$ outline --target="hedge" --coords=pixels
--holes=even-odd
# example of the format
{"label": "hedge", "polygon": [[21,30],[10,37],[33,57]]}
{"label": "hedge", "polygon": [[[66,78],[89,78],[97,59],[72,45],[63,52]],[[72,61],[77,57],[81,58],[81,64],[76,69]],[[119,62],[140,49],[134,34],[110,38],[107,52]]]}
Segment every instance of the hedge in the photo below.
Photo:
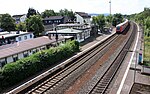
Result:
{"label": "hedge", "polygon": [[1,89],[4,88],[14,85],[23,80],[35,74],[40,71],[45,69],[62,60],[71,56],[76,52],[79,51],[79,43],[76,41],[70,41],[66,43],[57,47],[44,50],[40,52],[38,52],[28,57],[24,58],[12,63],[6,64],[0,71],[0,87]]}

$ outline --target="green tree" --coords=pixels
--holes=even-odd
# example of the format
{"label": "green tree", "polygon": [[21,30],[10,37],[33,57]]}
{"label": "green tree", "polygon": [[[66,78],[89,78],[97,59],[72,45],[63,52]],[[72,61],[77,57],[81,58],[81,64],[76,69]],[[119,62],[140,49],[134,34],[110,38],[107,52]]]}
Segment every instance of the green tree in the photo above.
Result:
{"label": "green tree", "polygon": [[27,18],[29,18],[30,16],[37,15],[36,10],[32,8],[30,8],[28,9]]}
{"label": "green tree", "polygon": [[22,23],[16,24],[16,30],[21,31],[25,31],[26,29],[26,24],[21,22]]}
{"label": "green tree", "polygon": [[44,32],[44,27],[41,16],[37,15],[32,15],[34,16],[29,17],[26,21],[27,30],[30,31],[34,32],[35,37],[39,36],[40,34],[40,32],[41,34],[43,30]]}
{"label": "green tree", "polygon": [[92,18],[92,22],[99,27],[99,29],[103,31],[105,24],[105,19],[104,15],[99,15],[97,16]]}
{"label": "green tree", "polygon": [[63,16],[67,16],[71,18],[72,22],[74,20],[75,16],[74,12],[72,10],[70,11],[66,9],[63,10],[62,8],[59,12],[59,15]]}
{"label": "green tree", "polygon": [[98,15],[97,18],[97,23],[101,31],[102,30],[103,31],[105,24],[105,19],[104,15],[100,14],[102,15]]}
{"label": "green tree", "polygon": [[114,14],[112,22],[112,25],[115,26],[123,22],[123,18],[122,14],[118,13],[116,14]]}
{"label": "green tree", "polygon": [[7,14],[3,14],[1,15],[0,24],[1,22],[0,27],[6,31],[11,32],[9,31],[15,30],[15,20],[10,16],[12,15]]}
{"label": "green tree", "polygon": [[55,14],[54,10],[44,10],[46,11],[42,12],[41,16],[42,14],[42,18],[53,16],[56,16],[56,12]]}
{"label": "green tree", "polygon": [[145,20],[145,25],[146,31],[145,31],[147,36],[150,37],[150,17],[147,17]]}
{"label": "green tree", "polygon": [[106,20],[108,23],[112,23],[113,16],[112,15],[108,15],[107,17],[106,15]]}

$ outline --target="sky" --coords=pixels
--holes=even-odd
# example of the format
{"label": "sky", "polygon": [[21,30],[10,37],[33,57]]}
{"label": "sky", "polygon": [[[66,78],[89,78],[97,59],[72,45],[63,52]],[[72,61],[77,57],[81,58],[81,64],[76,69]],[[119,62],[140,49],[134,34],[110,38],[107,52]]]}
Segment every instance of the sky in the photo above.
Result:
{"label": "sky", "polygon": [[[94,13],[102,14],[103,13],[110,13],[110,6],[109,2],[110,0],[0,0],[0,14],[8,13],[12,15],[26,14],[29,8],[33,8],[37,10],[41,13],[42,12],[46,9],[52,9],[56,12],[57,12],[61,9],[65,9],[71,10],[75,12],[79,12]],[[150,0],[111,0],[111,12],[113,14],[117,13],[126,14],[131,14],[138,13],[144,10],[144,7],[150,7]]]}

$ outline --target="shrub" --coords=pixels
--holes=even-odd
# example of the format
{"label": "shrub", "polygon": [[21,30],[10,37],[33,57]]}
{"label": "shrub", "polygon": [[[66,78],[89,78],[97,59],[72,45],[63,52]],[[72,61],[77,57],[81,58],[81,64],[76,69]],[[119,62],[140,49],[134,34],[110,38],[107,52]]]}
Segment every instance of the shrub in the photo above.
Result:
{"label": "shrub", "polygon": [[52,48],[38,52],[30,56],[19,60],[15,62],[11,63],[5,65],[0,72],[0,87],[7,87],[15,84],[27,78],[28,77],[33,75],[40,71],[45,69],[46,68],[50,67],[50,66],[59,62],[64,59],[69,57],[75,53],[75,52],[79,51],[79,43],[75,41],[70,41],[65,44],[57,47],[56,48]]}

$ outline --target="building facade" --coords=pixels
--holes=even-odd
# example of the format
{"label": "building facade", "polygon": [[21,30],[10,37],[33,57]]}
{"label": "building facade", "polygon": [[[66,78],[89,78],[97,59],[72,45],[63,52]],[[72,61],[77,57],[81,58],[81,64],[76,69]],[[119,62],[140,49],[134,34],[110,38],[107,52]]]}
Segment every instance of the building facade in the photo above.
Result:
{"label": "building facade", "polygon": [[75,12],[76,22],[82,24],[86,24],[91,25],[91,19],[90,21],[91,17],[91,16],[84,12]]}
{"label": "building facade", "polygon": [[27,32],[17,31],[14,31],[10,32],[0,32],[0,47],[1,45],[12,44],[16,42],[20,42],[26,40],[35,38],[34,37],[34,36],[33,32]]}
{"label": "building facade", "polygon": [[46,36],[41,36],[43,37],[33,38],[35,39],[26,40],[21,42],[15,43],[16,45],[11,46],[7,48],[3,49],[0,50],[0,68],[2,68],[5,64],[13,62],[15,62],[20,59],[24,58],[33,54],[42,50],[44,50],[50,48],[50,47],[58,45],[59,43],[66,42],[67,38],[68,39],[70,38],[59,37],[58,41],[56,43],[56,41],[55,37],[48,38],[50,37]]}
{"label": "building facade", "polygon": [[67,29],[63,29],[54,31],[49,31],[46,33],[50,36],[57,36],[55,35],[60,36],[73,36],[75,40],[79,41],[77,42],[82,42],[86,39],[90,37],[90,30],[86,30],[82,29],[79,30],[71,28],[65,28]]}

